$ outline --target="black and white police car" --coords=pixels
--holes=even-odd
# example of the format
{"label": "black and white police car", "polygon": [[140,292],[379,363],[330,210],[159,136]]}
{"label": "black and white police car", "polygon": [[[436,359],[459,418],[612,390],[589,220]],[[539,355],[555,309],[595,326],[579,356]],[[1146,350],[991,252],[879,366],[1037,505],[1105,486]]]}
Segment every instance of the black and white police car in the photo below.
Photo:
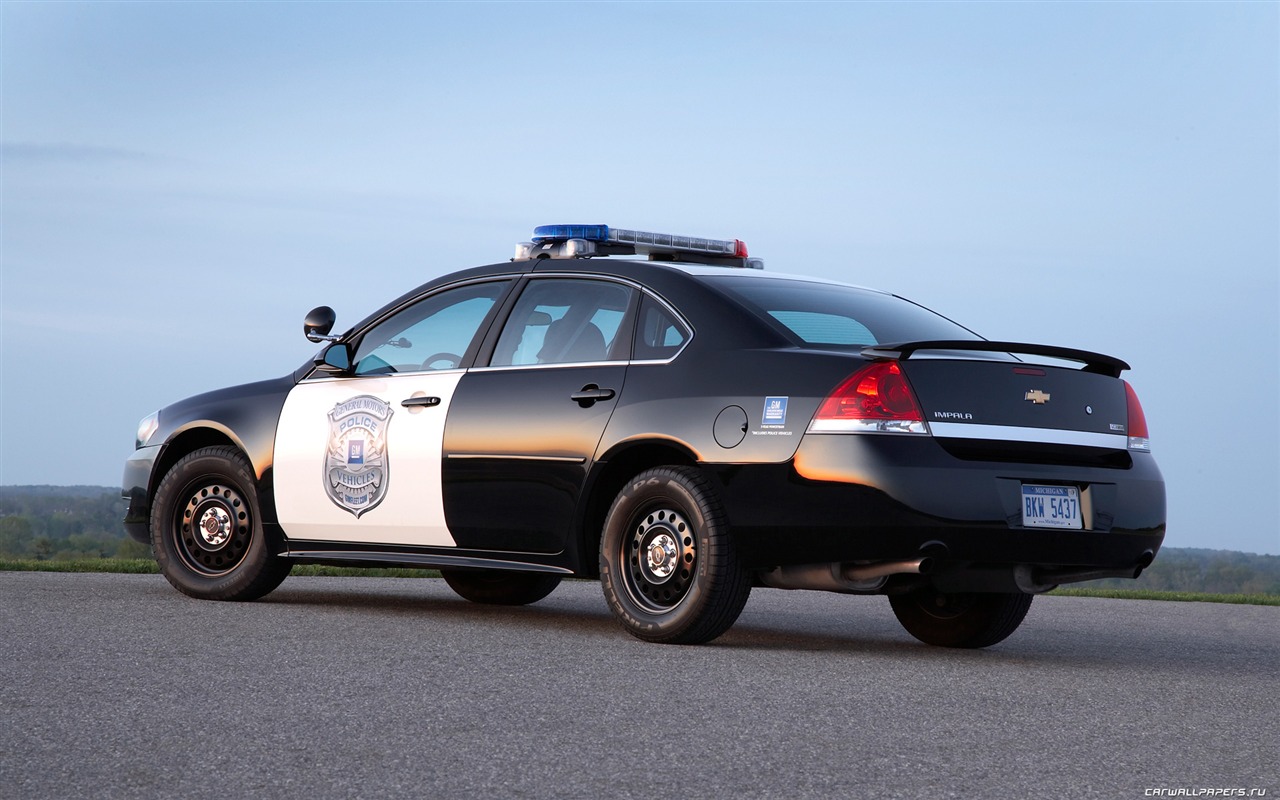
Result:
{"label": "black and white police car", "polygon": [[326,344],[315,358],[286,376],[185,399],[143,419],[124,473],[128,533],[151,546],[166,577],[182,593],[211,600],[252,600],[271,592],[297,563],[436,567],[459,596],[478,603],[525,604],[544,598],[566,576],[599,578],[609,607],[626,631],[648,641],[699,644],[731,627],[754,586],[885,595],[906,631],[930,645],[981,647],[999,642],[1020,626],[1034,595],[1065,583],[1141,573],[1154,559],[1165,532],[1165,486],[1150,449],[1144,414],[1117,358],[1068,348],[985,340],[961,325],[898,296],[840,283],[764,272],[738,240],[707,240],[588,225],[541,226],[511,261],[450,274],[409,291],[337,337],[331,308],[315,308],[303,323],[308,339]]}

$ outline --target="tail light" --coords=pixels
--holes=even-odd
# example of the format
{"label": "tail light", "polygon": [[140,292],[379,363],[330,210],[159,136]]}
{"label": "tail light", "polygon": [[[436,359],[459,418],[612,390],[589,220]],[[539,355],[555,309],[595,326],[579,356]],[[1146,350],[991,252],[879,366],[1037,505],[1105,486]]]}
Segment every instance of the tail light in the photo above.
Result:
{"label": "tail light", "polygon": [[809,427],[809,432],[858,432],[928,434],[921,408],[897,362],[875,362],[857,371],[835,388],[820,406]]}
{"label": "tail light", "polygon": [[1151,448],[1147,424],[1143,410],[1135,392],[1130,384],[1126,380],[1124,383],[1127,396],[1127,418],[1128,448],[1135,451],[1150,452]]}

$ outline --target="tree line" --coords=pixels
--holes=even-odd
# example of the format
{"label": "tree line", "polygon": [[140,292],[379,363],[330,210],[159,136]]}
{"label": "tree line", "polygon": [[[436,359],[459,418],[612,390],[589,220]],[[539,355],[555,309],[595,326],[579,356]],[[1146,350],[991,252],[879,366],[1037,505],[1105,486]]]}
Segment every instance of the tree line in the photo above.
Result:
{"label": "tree line", "polygon": [[0,486],[0,558],[36,560],[102,558],[150,558],[150,547],[126,536],[122,524],[127,506],[118,489],[86,486],[60,487],[38,486]]}
{"label": "tree line", "polygon": [[[150,547],[126,536],[122,524],[127,505],[117,489],[92,486],[57,487],[45,486],[0,486],[0,559],[21,559],[150,558]],[[1110,579],[1079,584],[1084,587],[1140,589],[1221,594],[1280,594],[1280,556],[1196,548],[1163,548],[1152,567],[1148,568],[1138,580]]]}
{"label": "tree line", "polygon": [[1263,594],[1280,595],[1280,556],[1197,548],[1166,548],[1161,549],[1155,561],[1137,580],[1109,579],[1084,583],[1078,586],[1092,588],[1141,589],[1156,591],[1196,592],[1215,594]]}

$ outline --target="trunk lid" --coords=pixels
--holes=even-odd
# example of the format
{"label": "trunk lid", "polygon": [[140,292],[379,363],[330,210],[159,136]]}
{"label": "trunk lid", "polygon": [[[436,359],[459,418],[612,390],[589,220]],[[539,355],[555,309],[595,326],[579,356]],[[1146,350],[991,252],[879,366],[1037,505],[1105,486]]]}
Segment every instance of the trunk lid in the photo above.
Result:
{"label": "trunk lid", "polygon": [[[1006,355],[1006,360],[983,360],[937,349],[928,357],[914,356],[910,350],[899,357],[899,365],[916,396],[932,435],[952,454],[969,459],[1084,464],[1125,467],[1131,463],[1128,452],[1128,399],[1124,382],[1115,377],[1123,363],[1102,355],[1091,361],[1075,356],[1097,356],[1079,351],[1059,351],[1085,363],[1084,368],[1023,362]],[[1008,346],[1010,352],[1027,352],[1030,347],[1003,343],[981,343],[981,350],[995,351],[993,344]]]}

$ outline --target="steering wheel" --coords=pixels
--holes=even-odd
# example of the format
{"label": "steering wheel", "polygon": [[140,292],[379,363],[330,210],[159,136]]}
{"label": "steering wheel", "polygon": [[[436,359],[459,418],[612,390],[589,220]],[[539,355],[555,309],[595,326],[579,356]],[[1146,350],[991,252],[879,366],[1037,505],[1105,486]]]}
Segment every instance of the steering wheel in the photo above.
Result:
{"label": "steering wheel", "polygon": [[[427,357],[422,363],[423,369],[452,369],[456,368],[461,364],[462,356],[447,352],[440,352]],[[448,366],[440,367],[431,366],[440,361],[446,361],[450,362]]]}

